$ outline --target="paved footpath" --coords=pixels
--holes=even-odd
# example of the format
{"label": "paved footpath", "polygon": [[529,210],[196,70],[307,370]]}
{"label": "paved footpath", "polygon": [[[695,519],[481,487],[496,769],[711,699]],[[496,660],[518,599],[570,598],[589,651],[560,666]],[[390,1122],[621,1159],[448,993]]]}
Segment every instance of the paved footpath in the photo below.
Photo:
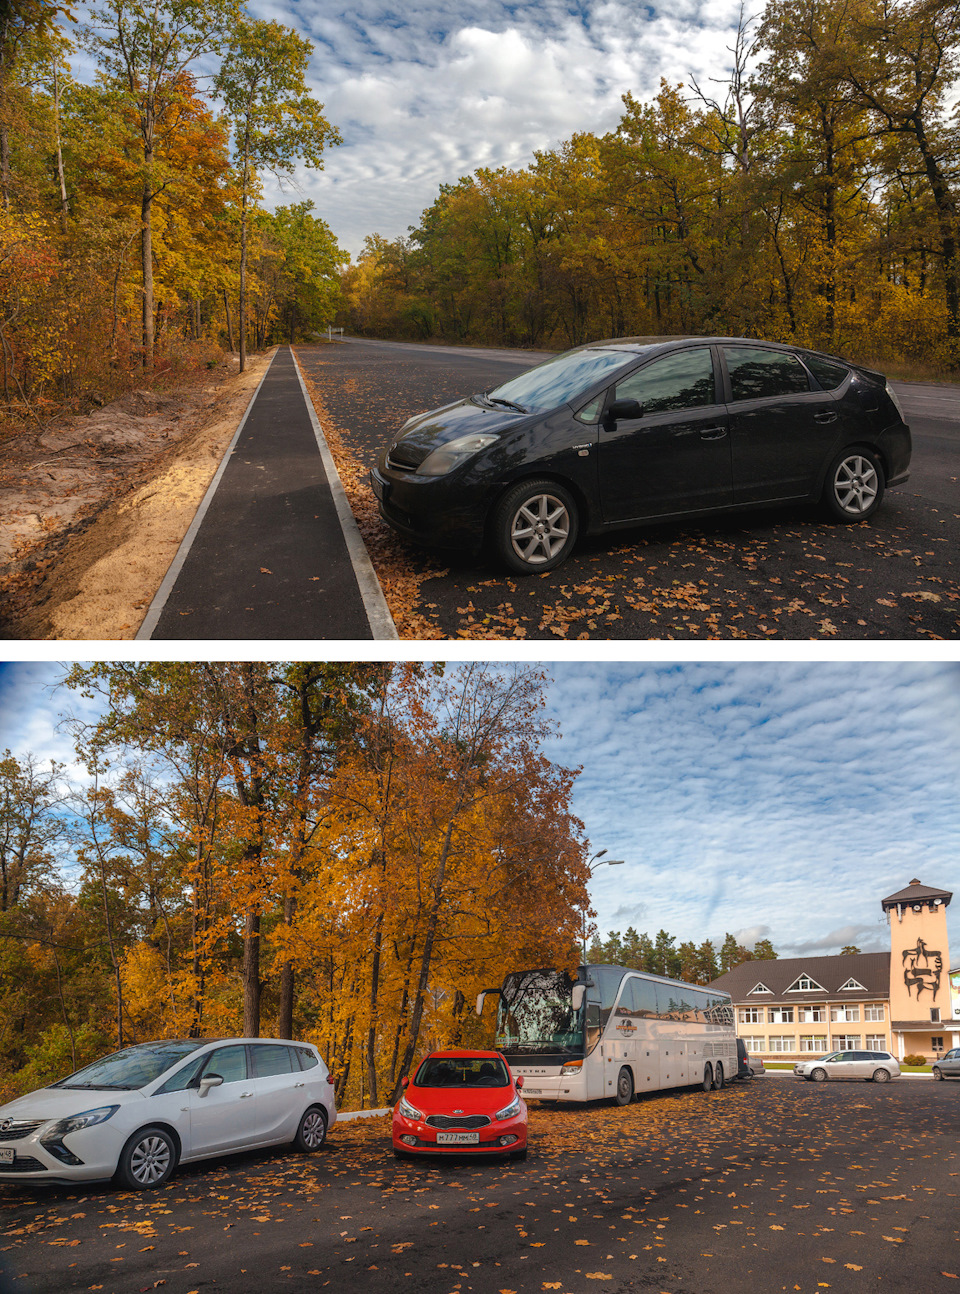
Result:
{"label": "paved footpath", "polygon": [[137,636],[142,640],[365,640],[397,638],[394,626],[289,346],[278,349]]}

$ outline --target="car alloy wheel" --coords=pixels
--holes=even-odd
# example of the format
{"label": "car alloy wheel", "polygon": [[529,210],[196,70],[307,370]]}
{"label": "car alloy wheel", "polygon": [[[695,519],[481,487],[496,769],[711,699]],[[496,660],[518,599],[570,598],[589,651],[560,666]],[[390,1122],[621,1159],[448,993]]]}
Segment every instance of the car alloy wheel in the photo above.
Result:
{"label": "car alloy wheel", "polygon": [[879,1068],[873,1073],[872,1080],[876,1083],[884,1083],[890,1081],[890,1073],[885,1069]]}
{"label": "car alloy wheel", "polygon": [[944,1076],[941,1070],[935,1065],[932,1070],[932,1074],[935,1080],[943,1081]]}
{"label": "car alloy wheel", "polygon": [[325,1141],[327,1130],[326,1120],[323,1111],[318,1107],[314,1106],[309,1108],[302,1116],[294,1142],[296,1148],[306,1153],[311,1153],[319,1149]]}
{"label": "car alloy wheel", "polygon": [[845,450],[835,459],[828,474],[825,498],[828,509],[836,519],[845,522],[854,522],[866,519],[874,513],[882,500],[884,489],[883,470],[877,458],[868,450],[860,448],[853,450]]}
{"label": "car alloy wheel", "polygon": [[118,1179],[129,1189],[138,1190],[158,1187],[164,1183],[172,1172],[176,1162],[176,1152],[170,1135],[162,1128],[144,1128],[129,1140],[121,1153],[117,1171]]}
{"label": "car alloy wheel", "polygon": [[553,481],[540,480],[523,482],[509,490],[500,501],[493,514],[492,533],[499,556],[514,571],[524,574],[534,574],[549,571],[561,564],[572,550],[578,530],[577,508],[572,496],[566,488]]}
{"label": "car alloy wheel", "polygon": [[812,1081],[819,1082],[825,1081],[827,1077],[826,1071],[822,1068],[818,1067],[811,1072],[810,1077]]}

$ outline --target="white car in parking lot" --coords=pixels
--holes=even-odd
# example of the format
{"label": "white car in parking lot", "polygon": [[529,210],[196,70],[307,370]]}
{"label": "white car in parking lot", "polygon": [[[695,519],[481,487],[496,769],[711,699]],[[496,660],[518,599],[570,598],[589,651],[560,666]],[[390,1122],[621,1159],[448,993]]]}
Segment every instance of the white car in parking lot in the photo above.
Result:
{"label": "white car in parking lot", "polygon": [[167,1039],[129,1046],[69,1076],[0,1107],[0,1182],[73,1182],[115,1178],[129,1190],[160,1186],[180,1162],[287,1142],[305,1153],[319,1149],[336,1119],[333,1081],[315,1046],[288,1040],[233,1038],[228,1039]]}
{"label": "white car in parking lot", "polygon": [[883,1083],[901,1075],[900,1067],[896,1058],[887,1051],[869,1050],[849,1050],[834,1052],[814,1060],[797,1063],[794,1067],[795,1076],[815,1081],[824,1081],[829,1079],[850,1080],[858,1079]]}

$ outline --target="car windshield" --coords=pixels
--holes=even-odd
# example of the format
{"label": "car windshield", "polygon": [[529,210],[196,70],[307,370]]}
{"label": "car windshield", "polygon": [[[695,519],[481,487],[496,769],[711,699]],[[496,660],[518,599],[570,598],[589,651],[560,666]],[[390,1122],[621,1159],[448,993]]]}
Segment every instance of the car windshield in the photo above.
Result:
{"label": "car windshield", "polygon": [[131,1046],[104,1058],[50,1085],[57,1088],[135,1090],[149,1084],[202,1045],[202,1039],[171,1039]]}
{"label": "car windshield", "polygon": [[505,1064],[497,1058],[431,1057],[422,1063],[413,1081],[417,1087],[460,1088],[502,1087],[510,1085]]}
{"label": "car windshield", "polygon": [[823,1057],[823,1061],[827,1062],[840,1060],[843,1053],[835,1052]]}
{"label": "car windshield", "polygon": [[487,393],[487,398],[494,401],[507,401],[529,412],[544,412],[573,401],[612,371],[637,362],[639,351],[624,351],[616,349],[599,348],[566,352],[510,380]]}

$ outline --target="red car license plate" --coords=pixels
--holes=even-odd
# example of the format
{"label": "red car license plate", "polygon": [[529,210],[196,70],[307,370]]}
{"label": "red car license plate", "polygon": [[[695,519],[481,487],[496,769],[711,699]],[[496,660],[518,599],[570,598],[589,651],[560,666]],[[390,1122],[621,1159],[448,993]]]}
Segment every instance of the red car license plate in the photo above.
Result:
{"label": "red car license plate", "polygon": [[479,1132],[437,1132],[437,1145],[458,1145],[479,1144]]}

